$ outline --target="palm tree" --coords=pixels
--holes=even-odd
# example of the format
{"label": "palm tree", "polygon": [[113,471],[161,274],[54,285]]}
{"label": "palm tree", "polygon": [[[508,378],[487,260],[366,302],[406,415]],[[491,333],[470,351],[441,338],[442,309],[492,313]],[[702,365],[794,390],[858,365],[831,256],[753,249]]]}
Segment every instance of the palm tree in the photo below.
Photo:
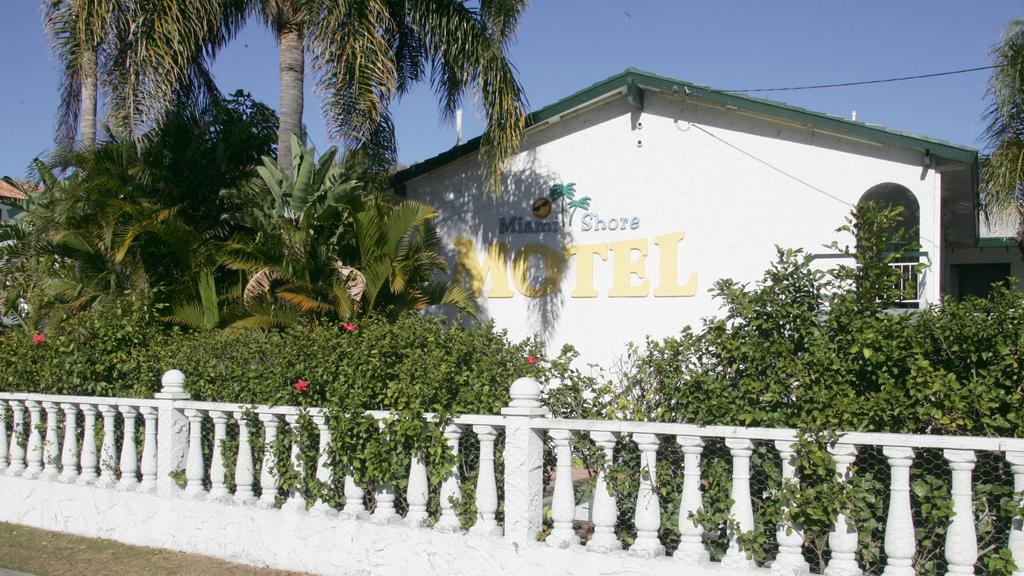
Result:
{"label": "palm tree", "polygon": [[57,125],[57,144],[69,148],[78,138],[84,147],[96,145],[98,102],[97,95],[101,86],[108,92],[108,120],[121,134],[137,139],[146,131],[162,122],[173,106],[188,103],[198,110],[220,95],[208,69],[209,60],[227,43],[244,20],[248,0],[43,0],[44,25],[54,53],[62,65],[61,94]]}
{"label": "palm tree", "polygon": [[99,52],[111,33],[115,15],[120,3],[113,0],[100,0],[91,2],[83,0],[45,0],[44,5],[44,25],[52,44],[55,55],[62,64],[61,93],[57,125],[57,142],[63,146],[73,145],[77,136],[84,146],[92,147],[96,145],[97,97],[99,84],[98,69]]}
{"label": "palm tree", "polygon": [[985,133],[990,149],[982,164],[982,201],[988,214],[997,218],[1014,218],[1018,227],[1017,241],[1022,257],[1024,257],[1024,20],[1014,20],[1007,28],[1002,43],[993,49],[995,67],[990,80],[988,90],[991,102],[986,115],[988,123]]}
{"label": "palm tree", "polygon": [[[395,154],[394,130],[388,108],[392,102],[428,76],[439,98],[443,118],[451,119],[471,89],[487,115],[488,125],[479,150],[493,190],[500,189],[500,165],[516,151],[525,129],[524,95],[505,52],[527,0],[481,0],[476,8],[458,0],[195,0],[160,1],[126,0],[127,5],[149,7],[137,15],[143,25],[118,35],[118,64],[112,99],[117,109],[130,111],[132,127],[158,122],[161,112],[186,79],[193,78],[193,85],[203,86],[203,68],[195,63],[212,57],[254,14],[272,30],[279,44],[280,92],[278,159],[283,170],[290,171],[293,153],[291,135],[302,137],[303,90],[307,51],[316,79],[316,85],[325,95],[323,109],[331,134],[351,147],[364,146],[383,164],[391,164]],[[196,12],[192,15],[180,7],[188,5]]]}
{"label": "palm tree", "polygon": [[487,127],[479,150],[491,190],[500,190],[501,166],[517,149],[525,128],[524,95],[505,53],[527,0],[480,0],[475,9],[460,0],[372,0],[364,3],[303,1],[309,27],[307,37],[319,89],[326,94],[324,108],[331,133],[354,145],[368,144],[382,155],[393,160],[395,145],[389,107],[392,101],[409,91],[413,84],[428,76],[440,102],[442,118],[452,120],[467,91],[473,90],[487,117]]}

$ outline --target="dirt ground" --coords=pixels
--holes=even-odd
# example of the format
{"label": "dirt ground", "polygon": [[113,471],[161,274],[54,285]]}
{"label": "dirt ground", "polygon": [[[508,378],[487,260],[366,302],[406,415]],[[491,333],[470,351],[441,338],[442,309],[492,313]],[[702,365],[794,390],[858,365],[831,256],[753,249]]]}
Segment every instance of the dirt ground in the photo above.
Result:
{"label": "dirt ground", "polygon": [[139,575],[172,576],[299,576],[299,573],[234,564],[214,558],[159,549],[131,546],[108,540],[79,537],[0,522],[0,567],[28,573],[37,576],[67,576],[103,574],[109,576],[134,576]]}

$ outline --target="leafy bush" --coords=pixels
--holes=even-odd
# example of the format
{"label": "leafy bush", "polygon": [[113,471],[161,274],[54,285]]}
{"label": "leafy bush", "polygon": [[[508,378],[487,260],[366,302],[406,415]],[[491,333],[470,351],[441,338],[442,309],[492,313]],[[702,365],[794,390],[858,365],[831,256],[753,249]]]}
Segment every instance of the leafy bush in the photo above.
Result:
{"label": "leafy bush", "polygon": [[[632,347],[616,380],[571,372],[553,361],[551,371],[569,378],[571,385],[547,391],[548,404],[565,416],[632,419],[703,424],[798,428],[805,431],[798,450],[799,489],[782,484],[778,452],[768,443],[754,443],[752,492],[758,529],[741,537],[745,547],[758,561],[768,562],[775,554],[775,530],[784,515],[804,528],[806,557],[816,571],[828,560],[827,534],[839,511],[856,525],[860,535],[859,557],[865,570],[876,574],[884,564],[884,518],[888,503],[888,465],[879,449],[861,448],[848,486],[835,481],[833,460],[826,449],[832,431],[868,431],[1020,437],[1024,432],[1024,294],[1005,286],[988,298],[951,301],[915,313],[893,309],[900,296],[891,264],[903,256],[885,236],[899,212],[863,208],[841,230],[852,233],[856,241],[855,264],[824,272],[803,252],[779,249],[778,258],[760,281],[750,286],[724,280],[713,287],[723,312],[697,329],[684,329],[676,336]],[[912,500],[918,536],[917,573],[936,574],[946,570],[942,547],[951,510],[948,469],[940,450],[918,450],[912,472]],[[982,572],[1005,574],[1012,564],[1004,551],[1011,519],[1019,510],[1011,495],[1012,476],[1001,454],[979,453],[974,486]],[[703,456],[704,508],[697,517],[714,558],[724,554],[730,522],[731,457],[721,441],[708,441]],[[663,511],[661,537],[670,550],[676,546],[683,466],[680,448],[665,438],[658,455],[658,487]],[[627,438],[618,443],[616,462],[607,471],[619,495],[619,536],[628,542],[633,537],[632,516],[636,498],[638,450]],[[586,438],[576,438],[577,452],[592,469],[603,464]]]}

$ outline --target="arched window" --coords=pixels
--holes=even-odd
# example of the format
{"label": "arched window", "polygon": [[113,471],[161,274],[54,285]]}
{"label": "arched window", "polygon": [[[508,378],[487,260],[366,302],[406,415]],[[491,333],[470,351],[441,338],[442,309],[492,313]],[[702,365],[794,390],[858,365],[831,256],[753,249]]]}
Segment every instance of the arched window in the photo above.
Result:
{"label": "arched window", "polygon": [[920,205],[909,188],[893,183],[882,183],[869,188],[858,201],[858,207],[870,202],[882,209],[888,209],[898,207],[902,208],[898,219],[885,231],[888,238],[887,246],[889,251],[900,251],[904,254],[888,265],[896,270],[893,280],[901,295],[895,304],[896,308],[918,308],[922,298],[919,271],[919,252],[905,252],[910,246],[919,243]]}
{"label": "arched window", "polygon": [[901,185],[893,183],[882,183],[869,188],[860,198],[858,206],[868,202],[872,202],[882,208],[902,207],[901,220],[895,224],[891,231],[896,232],[902,231],[903,242],[909,244],[918,242],[920,223],[920,207],[918,201],[909,189]]}

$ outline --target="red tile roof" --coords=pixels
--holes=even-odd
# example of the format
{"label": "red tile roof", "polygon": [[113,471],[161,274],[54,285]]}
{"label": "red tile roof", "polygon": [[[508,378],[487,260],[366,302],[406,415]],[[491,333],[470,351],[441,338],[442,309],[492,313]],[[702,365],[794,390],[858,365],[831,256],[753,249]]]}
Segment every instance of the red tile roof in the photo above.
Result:
{"label": "red tile roof", "polygon": [[28,199],[27,195],[5,181],[0,180],[0,198]]}

